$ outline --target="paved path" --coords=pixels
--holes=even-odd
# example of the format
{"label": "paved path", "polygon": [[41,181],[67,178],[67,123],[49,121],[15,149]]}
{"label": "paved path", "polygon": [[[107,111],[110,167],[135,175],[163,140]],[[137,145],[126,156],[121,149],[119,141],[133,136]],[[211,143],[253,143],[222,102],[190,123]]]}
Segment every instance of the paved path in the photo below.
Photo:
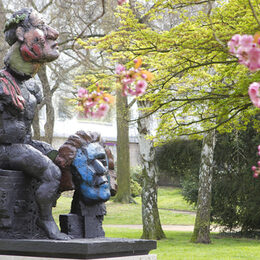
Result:
{"label": "paved path", "polygon": [[[163,230],[168,231],[193,231],[194,226],[192,225],[162,225]],[[103,225],[103,227],[109,227],[122,228],[137,229],[141,229],[143,228],[142,225],[112,225],[106,224],[108,225]],[[211,228],[213,232],[219,232],[219,228],[215,226]]]}

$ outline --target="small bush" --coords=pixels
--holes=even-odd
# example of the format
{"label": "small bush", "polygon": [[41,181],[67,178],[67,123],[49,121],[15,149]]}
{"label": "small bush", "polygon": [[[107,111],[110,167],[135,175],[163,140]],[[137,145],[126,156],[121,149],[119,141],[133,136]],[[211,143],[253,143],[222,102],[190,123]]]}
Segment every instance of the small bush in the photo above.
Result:
{"label": "small bush", "polygon": [[139,166],[134,166],[136,167],[131,167],[130,172],[130,184],[131,196],[134,197],[140,196],[142,191],[142,168]]}
{"label": "small bush", "polygon": [[[257,145],[260,144],[260,137],[254,129],[248,127],[247,131],[241,132],[234,131],[230,134],[218,135],[214,156],[213,184],[212,189],[212,202],[211,217],[214,222],[229,229],[240,227],[245,232],[258,229],[260,228],[260,212],[258,209],[260,205],[260,179],[253,179],[251,166],[257,163],[258,158],[257,153]],[[191,203],[197,204],[198,188],[198,172],[191,171],[191,175],[184,178],[182,182],[184,199]]]}
{"label": "small bush", "polygon": [[130,173],[131,179],[132,179],[137,182],[141,187],[142,185],[143,178],[142,173],[142,167],[140,166],[134,166],[136,167],[131,167],[130,169]]}
{"label": "small bush", "polygon": [[137,183],[139,182],[137,182],[132,179],[131,178],[130,183],[131,196],[134,197],[140,196],[142,191],[142,187]]}

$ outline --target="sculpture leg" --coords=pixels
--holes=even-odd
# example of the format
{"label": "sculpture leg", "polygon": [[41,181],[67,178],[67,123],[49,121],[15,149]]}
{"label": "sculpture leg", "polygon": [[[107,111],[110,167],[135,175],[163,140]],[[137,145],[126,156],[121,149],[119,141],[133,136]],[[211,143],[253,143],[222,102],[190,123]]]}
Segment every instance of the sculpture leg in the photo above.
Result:
{"label": "sculpture leg", "polygon": [[70,238],[65,234],[60,232],[53,218],[52,213],[52,208],[54,204],[56,199],[59,186],[59,181],[61,176],[59,168],[50,161],[51,163],[47,169],[43,173],[40,186],[36,192],[36,197],[37,203],[39,207],[40,213],[40,218],[37,224],[42,227],[47,233],[49,238],[62,240]]}
{"label": "sculpture leg", "polygon": [[[29,175],[36,178],[40,181],[40,185],[36,192],[36,201],[38,205],[40,218],[38,224],[40,226],[45,230],[49,238],[54,239],[69,239],[69,236],[65,234],[60,232],[52,216],[52,207],[54,204],[56,199],[60,181],[61,173],[59,169],[50,159],[34,148],[32,146],[24,144],[13,144],[5,146],[6,147],[1,146],[0,153],[0,159],[5,159],[5,169],[20,170]],[[0,167],[3,166],[0,162]]]}

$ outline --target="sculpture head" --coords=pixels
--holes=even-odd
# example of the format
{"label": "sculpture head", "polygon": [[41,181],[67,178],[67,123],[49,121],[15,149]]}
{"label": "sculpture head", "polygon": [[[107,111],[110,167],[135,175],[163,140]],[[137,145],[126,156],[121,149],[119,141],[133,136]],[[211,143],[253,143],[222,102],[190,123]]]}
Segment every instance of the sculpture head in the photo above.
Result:
{"label": "sculpture head", "polygon": [[4,31],[5,33],[5,39],[8,43],[11,46],[17,42],[20,44],[20,52],[22,57],[25,61],[41,63],[48,62],[52,61],[58,58],[59,52],[58,45],[56,39],[58,38],[59,34],[55,29],[46,24],[39,13],[32,9],[28,8],[24,8],[19,11],[15,12],[7,22],[6,22]]}
{"label": "sculpture head", "polygon": [[98,133],[94,132],[90,132],[78,131],[75,135],[71,135],[68,139],[59,149],[58,154],[55,159],[55,163],[62,169],[62,175],[60,189],[61,191],[75,189],[80,198],[85,204],[89,205],[107,201],[112,196],[116,194],[116,175],[114,171],[114,167],[113,156],[109,148],[105,148]]}
{"label": "sculpture head", "polygon": [[85,143],[82,147],[77,149],[77,152],[72,164],[73,168],[73,174],[78,180],[78,186],[76,183],[76,187],[79,186],[81,197],[85,204],[94,204],[100,202],[104,202],[108,200],[111,196],[110,191],[110,187],[108,179],[108,171],[106,153],[104,148],[97,141],[92,143]]}

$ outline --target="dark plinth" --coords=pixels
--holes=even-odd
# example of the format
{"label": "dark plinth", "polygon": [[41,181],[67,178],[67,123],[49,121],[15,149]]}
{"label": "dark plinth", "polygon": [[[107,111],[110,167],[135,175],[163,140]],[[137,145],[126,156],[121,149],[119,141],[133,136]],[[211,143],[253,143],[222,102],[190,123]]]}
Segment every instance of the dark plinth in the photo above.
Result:
{"label": "dark plinth", "polygon": [[26,175],[20,171],[16,171],[6,170],[0,169],[0,238],[28,239],[35,238],[41,239],[43,238],[47,238],[46,234],[38,227],[36,223],[38,218],[38,207],[35,200],[35,192],[39,184],[37,180]]}
{"label": "dark plinth", "polygon": [[27,240],[23,239],[19,240],[4,239],[0,239],[0,255],[12,255],[29,256],[48,257],[82,259],[93,259],[114,257],[125,256],[144,255],[148,254],[151,249],[156,249],[156,241],[151,240],[133,239],[109,238],[98,238],[96,239],[73,239],[68,241],[48,240]]}
{"label": "dark plinth", "polygon": [[92,238],[105,237],[105,233],[102,227],[102,224],[103,216],[96,215],[97,210],[95,210],[95,207],[92,207],[94,211],[90,211],[88,215],[84,216],[80,216],[76,214],[63,214],[59,216],[61,231],[62,232],[72,236],[75,238]]}

